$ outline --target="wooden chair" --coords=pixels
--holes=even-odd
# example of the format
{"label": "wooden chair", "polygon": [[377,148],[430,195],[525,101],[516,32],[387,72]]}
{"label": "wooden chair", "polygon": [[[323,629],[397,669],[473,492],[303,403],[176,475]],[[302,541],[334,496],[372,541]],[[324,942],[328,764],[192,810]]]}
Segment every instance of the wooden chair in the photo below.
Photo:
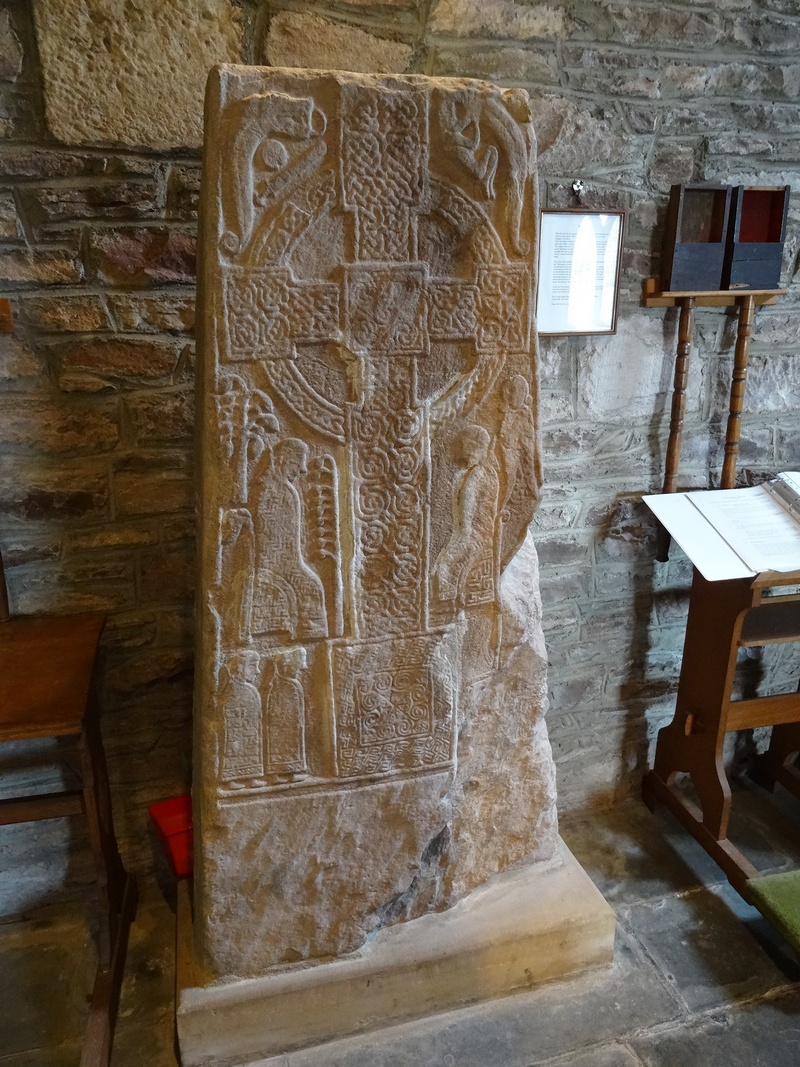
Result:
{"label": "wooden chair", "polygon": [[94,674],[98,643],[106,619],[100,615],[10,617],[3,564],[0,556],[0,742],[53,737],[74,737],[80,756],[81,789],[0,800],[0,825],[80,814],[86,816],[96,872],[100,908],[99,957],[80,1067],[105,1067],[109,1064],[130,926],[135,914],[137,898],[135,879],[125,871],[118,850],[112,819],[111,800],[99,723]]}

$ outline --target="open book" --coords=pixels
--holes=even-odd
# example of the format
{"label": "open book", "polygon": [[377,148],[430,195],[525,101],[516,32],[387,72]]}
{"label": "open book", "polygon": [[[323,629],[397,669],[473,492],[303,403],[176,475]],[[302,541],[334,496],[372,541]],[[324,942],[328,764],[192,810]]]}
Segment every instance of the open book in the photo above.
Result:
{"label": "open book", "polygon": [[751,576],[767,571],[783,572],[800,570],[800,472],[784,472],[772,481],[750,488],[644,496],[643,500],[659,519],[707,580],[721,580]]}

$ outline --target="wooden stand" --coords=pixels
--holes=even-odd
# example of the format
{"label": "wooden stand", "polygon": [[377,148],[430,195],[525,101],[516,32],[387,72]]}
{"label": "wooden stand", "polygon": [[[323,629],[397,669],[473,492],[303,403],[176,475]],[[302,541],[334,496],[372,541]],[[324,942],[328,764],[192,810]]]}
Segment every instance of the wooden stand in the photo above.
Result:
{"label": "wooden stand", "polygon": [[[755,307],[775,304],[778,296],[786,294],[786,290],[755,290],[686,292],[660,292],[657,278],[647,278],[643,285],[642,305],[646,307],[678,307],[680,311],[678,340],[663,493],[676,491],[682,441],[689,359],[696,307],[733,306],[738,307],[738,324],[726,435],[724,459],[720,488],[732,488],[735,484],[736,469],[741,429],[741,423]],[[670,539],[668,532],[660,526],[657,548],[657,560],[667,562]]]}
{"label": "wooden stand", "polygon": [[[800,798],[800,775],[791,764],[800,749],[800,692],[736,701],[730,700],[738,648],[800,641],[800,594],[765,595],[766,590],[800,583],[800,572],[760,574],[754,578],[709,582],[695,569],[691,595],[675,715],[671,723],[659,731],[653,769],[643,779],[643,798],[652,811],[658,802],[665,804],[720,866],[733,886],[748,900],[747,881],[758,877],[758,872],[726,838],[732,797],[721,757],[726,732],[773,725],[773,735],[768,753],[761,760],[759,771],[762,783],[772,787],[778,780]],[[672,788],[678,772],[688,772],[700,803],[699,808]]]}

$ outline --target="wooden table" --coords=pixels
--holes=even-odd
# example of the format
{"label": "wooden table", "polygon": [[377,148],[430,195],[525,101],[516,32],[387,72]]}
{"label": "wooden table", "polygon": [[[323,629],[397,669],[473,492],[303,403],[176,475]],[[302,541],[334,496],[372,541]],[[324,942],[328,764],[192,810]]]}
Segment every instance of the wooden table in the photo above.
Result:
{"label": "wooden table", "polygon": [[[680,311],[677,348],[663,493],[671,493],[676,490],[680,458],[685,410],[690,347],[694,328],[695,309],[699,307],[734,306],[738,307],[738,323],[726,434],[724,459],[720,488],[734,487],[741,428],[741,421],[755,307],[775,304],[778,296],[785,295],[787,290],[754,290],[662,292],[658,287],[658,278],[647,278],[643,284],[642,304],[646,307],[678,307]],[[669,534],[661,527],[659,531],[657,559],[663,563],[668,559]]]}
{"label": "wooden table", "polygon": [[[735,730],[772,726],[773,732],[768,752],[760,760],[758,779],[770,788],[778,781],[800,798],[800,776],[793,762],[800,749],[800,692],[733,701],[731,697],[738,648],[800,641],[800,593],[781,591],[785,587],[800,584],[800,569],[787,573],[767,573],[748,578],[709,582],[695,569],[692,588],[674,720],[659,731],[653,768],[643,779],[643,798],[652,810],[658,802],[665,804],[722,868],[735,888],[747,899],[747,881],[759,876],[756,868],[726,839],[732,796],[722,760],[725,734]],[[699,808],[673,787],[677,773],[688,772],[699,801]]]}

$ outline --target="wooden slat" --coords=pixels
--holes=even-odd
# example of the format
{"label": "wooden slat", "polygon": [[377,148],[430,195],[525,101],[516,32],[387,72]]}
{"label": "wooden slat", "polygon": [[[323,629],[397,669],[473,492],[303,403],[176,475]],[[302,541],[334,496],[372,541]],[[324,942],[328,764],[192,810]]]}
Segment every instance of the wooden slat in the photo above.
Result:
{"label": "wooden slat", "polygon": [[769,696],[737,701],[730,703],[726,721],[726,732],[796,722],[800,717],[800,693],[792,693]]}
{"label": "wooden slat", "polygon": [[81,730],[100,636],[105,619],[103,615],[80,615],[76,616],[18,616],[0,625],[0,741],[28,740],[41,737],[78,735]]}
{"label": "wooden slat", "polygon": [[83,813],[83,795],[81,790],[61,792],[0,800],[0,825],[8,825],[21,822],[36,821],[75,815]]}
{"label": "wooden slat", "polygon": [[643,797],[652,811],[657,803],[662,803],[671,811],[725,873],[728,879],[735,889],[741,893],[747,880],[758,876],[759,872],[734,845],[725,838],[718,840],[703,826],[701,810],[690,801],[681,797],[651,770],[645,777],[643,783]]}
{"label": "wooden slat", "polygon": [[661,291],[658,287],[658,278],[648,278],[643,282],[642,305],[646,307],[671,307],[676,305],[679,300],[688,297],[694,297],[698,306],[734,306],[737,302],[737,298],[744,296],[753,296],[755,305],[762,306],[776,304],[778,296],[785,295],[788,290],[736,290],[714,291]]}

